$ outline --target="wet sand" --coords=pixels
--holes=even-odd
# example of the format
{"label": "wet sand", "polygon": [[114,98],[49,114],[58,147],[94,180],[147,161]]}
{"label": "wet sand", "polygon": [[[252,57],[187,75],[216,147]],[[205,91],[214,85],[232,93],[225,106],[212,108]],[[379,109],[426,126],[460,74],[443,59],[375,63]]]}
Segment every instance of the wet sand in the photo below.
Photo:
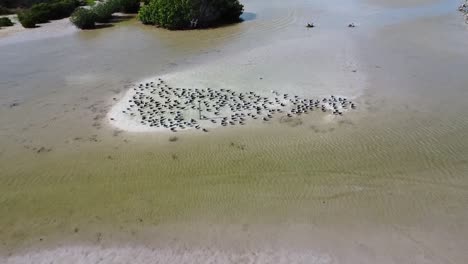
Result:
{"label": "wet sand", "polygon": [[[348,8],[327,9],[327,5],[319,2],[272,3],[267,6],[257,1],[248,1],[246,7],[250,20],[235,26],[207,31],[168,32],[142,26],[131,20],[114,27],[91,32],[82,32],[53,39],[54,46],[43,40],[1,46],[0,57],[9,64],[0,64],[1,105],[0,194],[0,262],[11,263],[48,262],[69,263],[124,263],[131,260],[137,262],[188,263],[213,261],[219,263],[463,263],[466,258],[468,171],[466,99],[467,93],[465,67],[468,55],[461,47],[467,42],[466,27],[460,19],[455,2],[453,12],[444,9],[422,16],[403,15],[381,20],[367,14],[359,2],[342,4]],[[160,76],[189,85],[229,85],[249,90],[251,85],[269,91],[272,84],[299,94],[318,96],[331,91],[357,97],[358,110],[342,117],[329,117],[321,113],[252,126],[223,129],[207,134],[180,133],[175,141],[169,141],[170,135],[155,133],[133,133],[117,130],[107,123],[106,114],[133,84],[151,76]],[[287,37],[301,39],[305,47],[271,56],[288,48]],[[310,32],[303,27],[313,13],[319,27]],[[359,26],[352,30],[345,27],[351,20]],[[33,47],[43,47],[33,54],[23,52]],[[287,81],[290,73],[296,78]]]}
{"label": "wet sand", "polygon": [[14,24],[13,26],[0,29],[0,38],[2,38],[1,44],[3,45],[27,41],[31,41],[41,39],[46,39],[50,38],[59,37],[75,33],[78,31],[74,25],[69,21],[69,18],[59,19],[61,20],[55,20],[48,23],[42,24],[38,24],[36,28],[24,28],[18,20],[17,15],[8,15],[8,16]]}
{"label": "wet sand", "polygon": [[411,1],[399,0],[390,1],[384,0],[368,0],[367,2],[372,5],[376,5],[386,7],[395,8],[416,7],[424,5],[430,5],[439,2],[444,2],[440,0],[409,0]]}

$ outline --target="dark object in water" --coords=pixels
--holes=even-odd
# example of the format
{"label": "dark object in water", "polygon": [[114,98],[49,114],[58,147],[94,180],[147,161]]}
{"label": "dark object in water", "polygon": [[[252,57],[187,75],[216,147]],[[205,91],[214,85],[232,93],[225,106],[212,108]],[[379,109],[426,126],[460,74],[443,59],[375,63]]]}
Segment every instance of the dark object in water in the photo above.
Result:
{"label": "dark object in water", "polygon": [[316,26],[312,23],[308,23],[306,27],[309,28],[313,28]]}
{"label": "dark object in water", "polygon": [[357,26],[353,23],[351,23],[347,26],[350,28],[354,28]]}

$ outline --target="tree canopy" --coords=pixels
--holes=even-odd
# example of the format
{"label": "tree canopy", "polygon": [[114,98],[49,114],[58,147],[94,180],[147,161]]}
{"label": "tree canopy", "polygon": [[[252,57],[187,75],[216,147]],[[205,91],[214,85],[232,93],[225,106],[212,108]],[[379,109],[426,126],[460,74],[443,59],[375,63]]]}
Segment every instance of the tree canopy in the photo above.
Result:
{"label": "tree canopy", "polygon": [[150,0],[150,2],[141,8],[139,12],[139,19],[145,24],[155,25],[170,29],[184,29],[189,28],[193,25],[190,21],[197,21],[196,26],[199,27],[210,27],[220,24],[236,22],[240,20],[240,16],[243,12],[243,5],[237,0]]}

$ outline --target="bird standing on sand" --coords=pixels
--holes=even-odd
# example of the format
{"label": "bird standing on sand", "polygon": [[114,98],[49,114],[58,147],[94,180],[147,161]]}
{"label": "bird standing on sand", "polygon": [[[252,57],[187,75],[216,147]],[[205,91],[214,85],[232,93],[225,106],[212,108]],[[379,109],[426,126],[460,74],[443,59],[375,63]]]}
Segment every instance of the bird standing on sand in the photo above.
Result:
{"label": "bird standing on sand", "polygon": [[151,127],[166,128],[173,132],[194,128],[208,133],[208,129],[200,127],[210,123],[225,126],[245,125],[248,119],[261,119],[265,121],[273,120],[276,115],[282,114],[290,118],[310,113],[315,108],[321,108],[324,113],[329,111],[335,115],[341,115],[350,108],[356,110],[356,105],[345,98],[332,95],[321,99],[311,99],[295,95],[281,94],[275,90],[271,90],[272,97],[265,97],[251,91],[245,93],[224,89],[216,90],[211,88],[203,89],[175,88],[166,83],[161,78],[155,88],[154,82],[142,83],[134,87],[135,91],[122,113],[128,115],[140,125]]}

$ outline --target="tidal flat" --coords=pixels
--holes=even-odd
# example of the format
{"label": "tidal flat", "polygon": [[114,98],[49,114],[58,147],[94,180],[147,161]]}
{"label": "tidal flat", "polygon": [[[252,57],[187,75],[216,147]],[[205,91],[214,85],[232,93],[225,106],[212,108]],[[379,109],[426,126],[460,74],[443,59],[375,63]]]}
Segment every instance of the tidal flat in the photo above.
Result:
{"label": "tidal flat", "polygon": [[[468,133],[467,96],[468,28],[457,11],[458,1],[339,1],[335,3],[320,1],[270,1],[248,0],[245,4],[244,23],[215,29],[172,32],[145,26],[133,19],[118,23],[112,27],[90,31],[67,30],[28,38],[27,32],[12,33],[0,38],[0,263],[9,263],[332,263],[465,263],[468,232]],[[315,97],[339,94],[357,101],[357,109],[339,117],[317,112],[290,119],[275,118],[272,122],[216,129],[207,133],[134,133],[115,128],[108,119],[108,113],[135,83],[159,76],[186,87],[212,87],[264,92],[274,90]],[[314,22],[317,28],[304,28],[307,22]],[[357,28],[346,27],[353,21]]]}

